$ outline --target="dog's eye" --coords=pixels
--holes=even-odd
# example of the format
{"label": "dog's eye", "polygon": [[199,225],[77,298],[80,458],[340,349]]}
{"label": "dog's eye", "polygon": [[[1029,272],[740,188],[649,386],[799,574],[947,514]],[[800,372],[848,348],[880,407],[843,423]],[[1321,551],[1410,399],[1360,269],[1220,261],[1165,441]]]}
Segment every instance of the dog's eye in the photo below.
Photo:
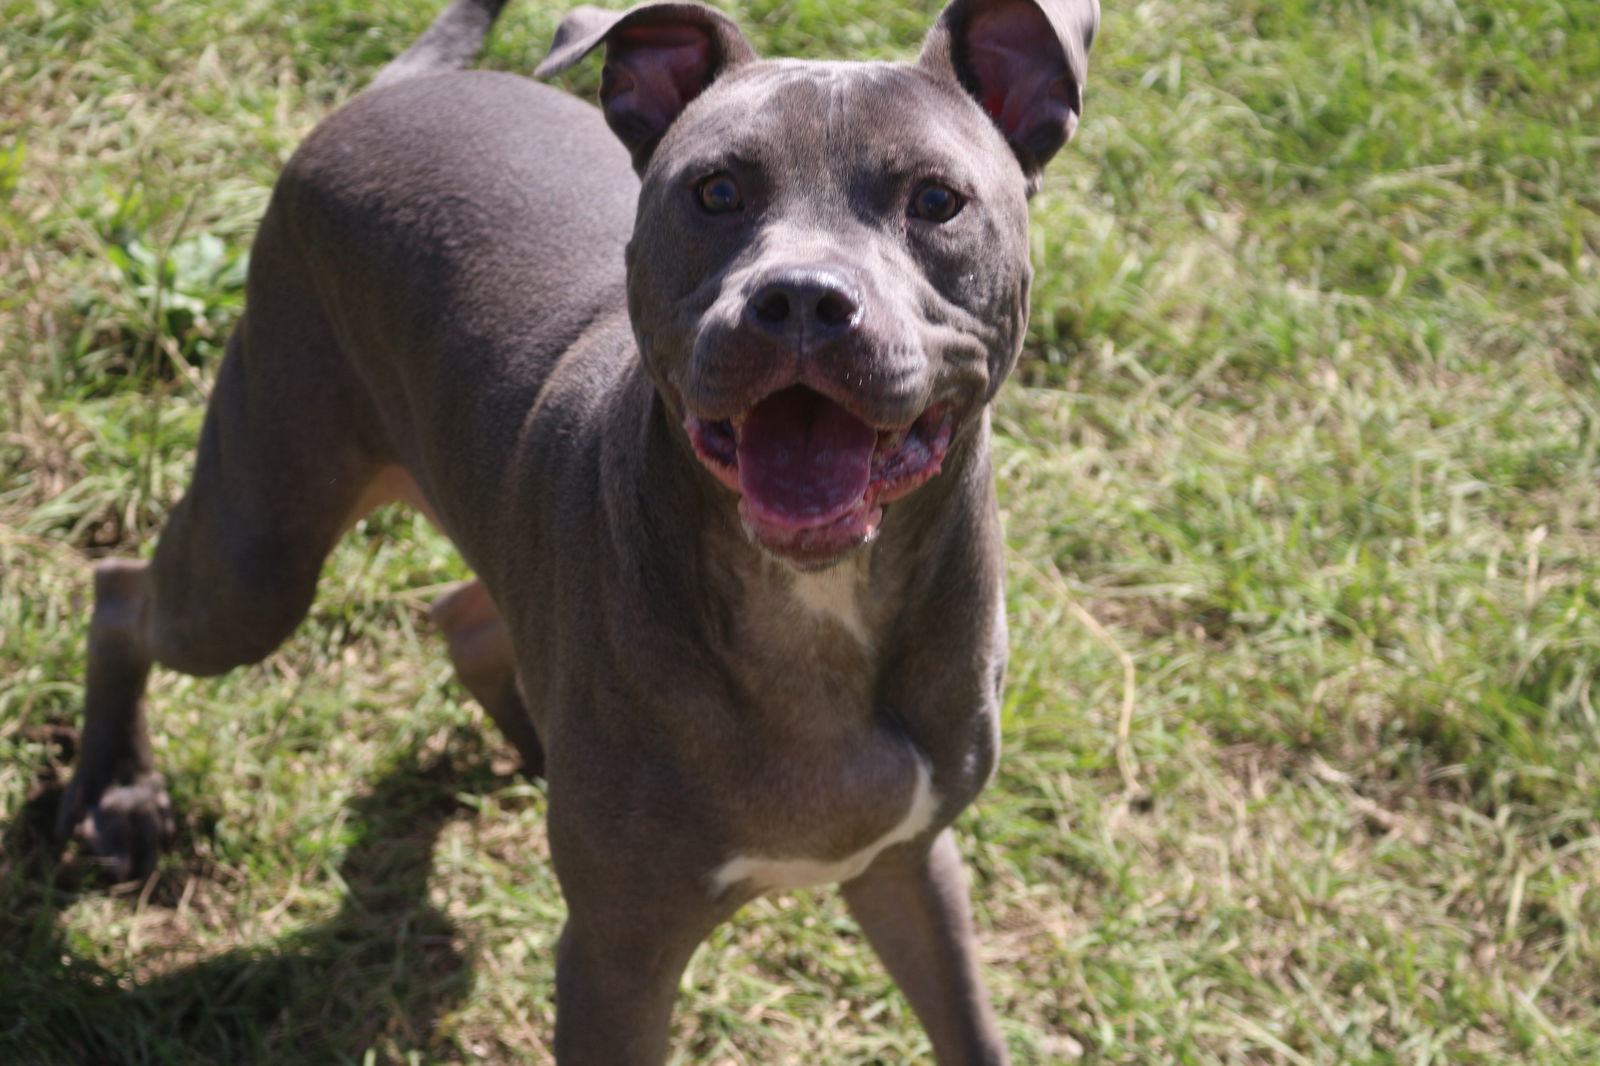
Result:
{"label": "dog's eye", "polygon": [[727,213],[738,210],[743,206],[741,191],[733,178],[724,173],[716,173],[702,180],[697,189],[699,201],[703,209],[709,213],[716,214]]}
{"label": "dog's eye", "polygon": [[961,195],[947,186],[935,181],[926,181],[917,187],[912,196],[908,211],[911,216],[935,223],[947,222],[960,212],[965,202]]}

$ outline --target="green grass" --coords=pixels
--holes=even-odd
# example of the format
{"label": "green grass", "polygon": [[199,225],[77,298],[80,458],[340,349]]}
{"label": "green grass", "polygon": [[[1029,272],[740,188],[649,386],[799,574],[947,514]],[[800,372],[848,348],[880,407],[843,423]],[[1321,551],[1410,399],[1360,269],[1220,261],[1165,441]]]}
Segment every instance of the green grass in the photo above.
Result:
{"label": "green grass", "polygon": [[[1006,1036],[1018,1063],[1542,1065],[1600,1062],[1600,305],[1600,45],[1592,4],[1482,0],[1172,0],[1107,6],[1079,139],[1057,162],[1035,208],[1036,303],[1028,359],[997,411],[1014,643],[1002,773],[962,824],[987,965]],[[506,773],[506,749],[453,681],[423,612],[433,591],[464,573],[447,544],[404,513],[372,518],[335,554],[311,620],[266,664],[204,683],[161,672],[151,689],[157,748],[182,816],[181,842],[150,882],[113,889],[40,843],[76,737],[89,559],[145,551],[184,482],[205,394],[240,301],[243,258],[275,173],[304,133],[428,23],[432,0],[99,4],[84,0],[0,0],[0,864],[0,1063],[549,1062],[552,946],[563,910],[545,862],[542,787]],[[684,982],[677,1029],[683,1063],[902,1063],[926,1058],[926,1041],[831,893],[758,902],[696,957]],[[766,54],[905,57],[936,5],[751,1],[731,6]],[[517,0],[496,36],[489,65],[531,70],[562,8]],[[566,83],[591,92],[592,64]]]}

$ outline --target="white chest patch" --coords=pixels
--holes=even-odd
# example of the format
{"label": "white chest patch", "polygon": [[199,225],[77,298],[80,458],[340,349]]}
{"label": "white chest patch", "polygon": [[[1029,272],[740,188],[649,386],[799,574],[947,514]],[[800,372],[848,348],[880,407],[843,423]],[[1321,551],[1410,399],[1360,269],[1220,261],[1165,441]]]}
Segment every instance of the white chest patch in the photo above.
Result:
{"label": "white chest patch", "polygon": [[861,874],[886,847],[912,839],[928,827],[937,808],[937,798],[931,786],[931,772],[920,754],[916,759],[916,779],[907,813],[897,825],[863,849],[839,860],[819,860],[800,858],[773,858],[751,855],[738,855],[724,863],[714,871],[711,878],[713,895],[718,896],[737,883],[749,881],[762,892],[782,891],[848,881]]}
{"label": "white chest patch", "polygon": [[790,588],[795,600],[806,612],[835,621],[864,646],[869,644],[869,637],[860,609],[860,587],[858,568],[848,562],[817,573],[792,572]]}

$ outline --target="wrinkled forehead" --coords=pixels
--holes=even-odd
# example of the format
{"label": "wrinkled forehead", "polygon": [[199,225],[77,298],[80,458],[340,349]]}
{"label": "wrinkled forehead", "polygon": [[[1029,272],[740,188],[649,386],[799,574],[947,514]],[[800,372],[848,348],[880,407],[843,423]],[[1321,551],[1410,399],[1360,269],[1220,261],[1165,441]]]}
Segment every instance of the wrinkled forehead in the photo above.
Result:
{"label": "wrinkled forehead", "polygon": [[815,172],[843,167],[853,170],[878,167],[888,172],[920,168],[971,181],[1000,180],[1014,167],[1002,137],[976,103],[953,85],[941,82],[915,66],[886,63],[826,62],[783,59],[752,63],[727,73],[691,104],[669,132],[656,161],[667,159],[674,168],[716,165],[730,159]]}

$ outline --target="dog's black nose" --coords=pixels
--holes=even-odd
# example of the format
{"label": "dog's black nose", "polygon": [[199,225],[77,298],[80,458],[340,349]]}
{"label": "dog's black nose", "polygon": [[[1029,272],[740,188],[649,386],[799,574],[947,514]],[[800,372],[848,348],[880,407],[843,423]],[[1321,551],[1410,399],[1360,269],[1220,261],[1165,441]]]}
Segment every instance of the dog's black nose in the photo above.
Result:
{"label": "dog's black nose", "polygon": [[746,318],[749,323],[766,332],[808,345],[825,342],[853,331],[862,319],[862,302],[855,288],[846,277],[835,271],[815,268],[786,271],[771,277],[759,286],[747,302]]}

